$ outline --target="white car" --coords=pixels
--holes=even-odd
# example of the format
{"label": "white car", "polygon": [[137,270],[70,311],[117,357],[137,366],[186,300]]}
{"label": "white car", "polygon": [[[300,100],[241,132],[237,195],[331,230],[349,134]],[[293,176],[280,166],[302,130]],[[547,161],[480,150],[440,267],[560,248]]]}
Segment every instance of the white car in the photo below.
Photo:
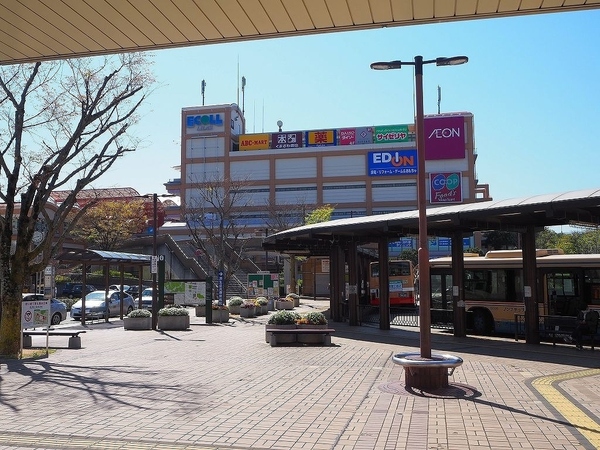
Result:
{"label": "white car", "polygon": [[142,305],[142,309],[152,310],[152,302],[153,298],[152,289],[151,287],[143,290],[141,296]]}
{"label": "white car", "polygon": [[[97,290],[86,295],[85,300],[85,317],[91,319],[98,318],[119,317],[121,312],[121,291],[109,290],[108,294],[103,290]],[[127,315],[136,307],[134,299],[128,294],[123,293],[123,316]],[[82,311],[82,300],[78,300],[71,308],[71,318],[77,320],[81,319]],[[108,308],[106,303],[108,298]]]}

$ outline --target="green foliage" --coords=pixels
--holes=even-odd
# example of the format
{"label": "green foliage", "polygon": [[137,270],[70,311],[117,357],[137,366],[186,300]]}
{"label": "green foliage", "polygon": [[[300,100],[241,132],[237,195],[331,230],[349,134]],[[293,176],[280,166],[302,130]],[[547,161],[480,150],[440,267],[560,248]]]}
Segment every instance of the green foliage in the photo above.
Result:
{"label": "green foliage", "polygon": [[274,325],[289,325],[296,324],[297,320],[301,317],[299,314],[293,311],[287,310],[279,310],[271,315],[267,323]]}
{"label": "green foliage", "polygon": [[474,247],[470,247],[466,249],[465,248],[464,253],[473,253],[482,256],[484,255],[484,253],[480,248]]}
{"label": "green foliage", "polygon": [[[126,316],[129,318],[144,318],[151,317],[152,315],[150,311],[145,309],[136,309],[132,311]],[[162,314],[165,315],[169,315],[167,314]]]}
{"label": "green foliage", "polygon": [[314,312],[309,312],[302,315],[298,321],[298,323],[301,323],[313,325],[327,325],[327,319],[325,315],[321,312],[313,311]]}
{"label": "green foliage", "polygon": [[268,304],[268,301],[266,297],[264,297],[260,296],[262,297],[257,297],[255,302],[257,305],[264,306]]}
{"label": "green foliage", "polygon": [[158,311],[158,315],[161,316],[185,316],[189,315],[189,311],[186,309],[181,307],[175,306],[171,306],[173,307],[169,307],[163,308]]}
{"label": "green foliage", "polygon": [[300,296],[298,294],[292,293],[290,293],[286,295],[286,300],[292,300],[290,301],[299,300],[300,298]]}
{"label": "green foliage", "polygon": [[335,208],[328,204],[320,207],[307,214],[305,218],[305,224],[314,224],[329,221],[333,212]]}
{"label": "green foliage", "polygon": [[244,302],[243,298],[238,296],[234,296],[229,299],[228,304],[229,307],[236,306],[241,306]]}
{"label": "green foliage", "polygon": [[583,231],[577,231],[570,233],[556,232],[548,228],[546,228],[536,234],[536,248],[540,249],[557,248],[562,249],[567,254],[585,254],[600,253],[600,230],[594,229],[590,230],[582,228]]}
{"label": "green foliage", "polygon": [[65,303],[67,311],[70,311],[73,304],[80,300],[81,299],[75,298],[62,298],[61,301]]}
{"label": "green foliage", "polygon": [[483,234],[483,244],[488,250],[492,250],[515,249],[518,247],[518,233],[513,232],[499,231],[495,230],[493,231],[488,231]]}
{"label": "green foliage", "polygon": [[418,251],[415,249],[404,249],[406,250],[402,250],[399,256],[399,259],[404,260],[409,260],[414,264],[412,265],[417,265],[418,263]]}

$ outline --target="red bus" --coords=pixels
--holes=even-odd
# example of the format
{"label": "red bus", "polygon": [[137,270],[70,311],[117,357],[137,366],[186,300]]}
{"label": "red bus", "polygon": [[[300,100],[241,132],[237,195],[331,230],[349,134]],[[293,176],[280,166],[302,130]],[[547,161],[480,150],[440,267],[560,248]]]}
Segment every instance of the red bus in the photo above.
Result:
{"label": "red bus", "polygon": [[[415,283],[413,269],[413,263],[409,260],[390,260],[388,264],[389,270],[389,301],[390,306],[415,306]],[[380,267],[379,262],[372,262],[370,265],[369,281],[370,293],[370,305],[380,305],[379,282]]]}

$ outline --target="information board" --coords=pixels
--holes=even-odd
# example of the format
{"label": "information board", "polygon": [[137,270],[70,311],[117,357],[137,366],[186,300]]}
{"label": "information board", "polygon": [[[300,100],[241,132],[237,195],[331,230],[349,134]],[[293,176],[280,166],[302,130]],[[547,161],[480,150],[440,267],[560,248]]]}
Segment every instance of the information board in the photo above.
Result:
{"label": "information board", "polygon": [[22,302],[22,307],[21,328],[49,327],[50,323],[50,299],[45,300],[27,301]]}

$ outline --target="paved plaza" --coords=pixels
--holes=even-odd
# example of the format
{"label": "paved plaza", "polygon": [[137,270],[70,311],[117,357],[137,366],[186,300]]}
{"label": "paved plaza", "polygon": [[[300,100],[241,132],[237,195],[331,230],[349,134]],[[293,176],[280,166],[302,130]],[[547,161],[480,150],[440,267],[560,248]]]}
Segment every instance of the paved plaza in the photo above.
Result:
{"label": "paved plaza", "polygon": [[[336,330],[330,346],[271,346],[265,342],[265,315],[252,319],[231,319],[228,324],[207,324],[191,310],[191,328],[186,331],[125,331],[120,320],[86,325],[81,349],[68,349],[66,337],[51,337],[50,345],[61,348],[42,359],[0,361],[0,449],[278,449],[313,450],[470,449],[600,449],[600,349],[576,351],[572,345],[530,345],[510,339],[474,337],[455,338],[451,333],[432,332],[432,352],[458,355],[465,361],[450,378],[450,387],[429,392],[405,388],[403,368],[390,359],[395,353],[419,351],[419,328],[394,328],[386,332],[369,326],[351,327],[346,323],[329,323]],[[326,308],[327,302],[302,299],[299,312]],[[34,346],[45,346],[45,337],[33,337]],[[82,327],[76,322],[68,321],[67,326]]]}

